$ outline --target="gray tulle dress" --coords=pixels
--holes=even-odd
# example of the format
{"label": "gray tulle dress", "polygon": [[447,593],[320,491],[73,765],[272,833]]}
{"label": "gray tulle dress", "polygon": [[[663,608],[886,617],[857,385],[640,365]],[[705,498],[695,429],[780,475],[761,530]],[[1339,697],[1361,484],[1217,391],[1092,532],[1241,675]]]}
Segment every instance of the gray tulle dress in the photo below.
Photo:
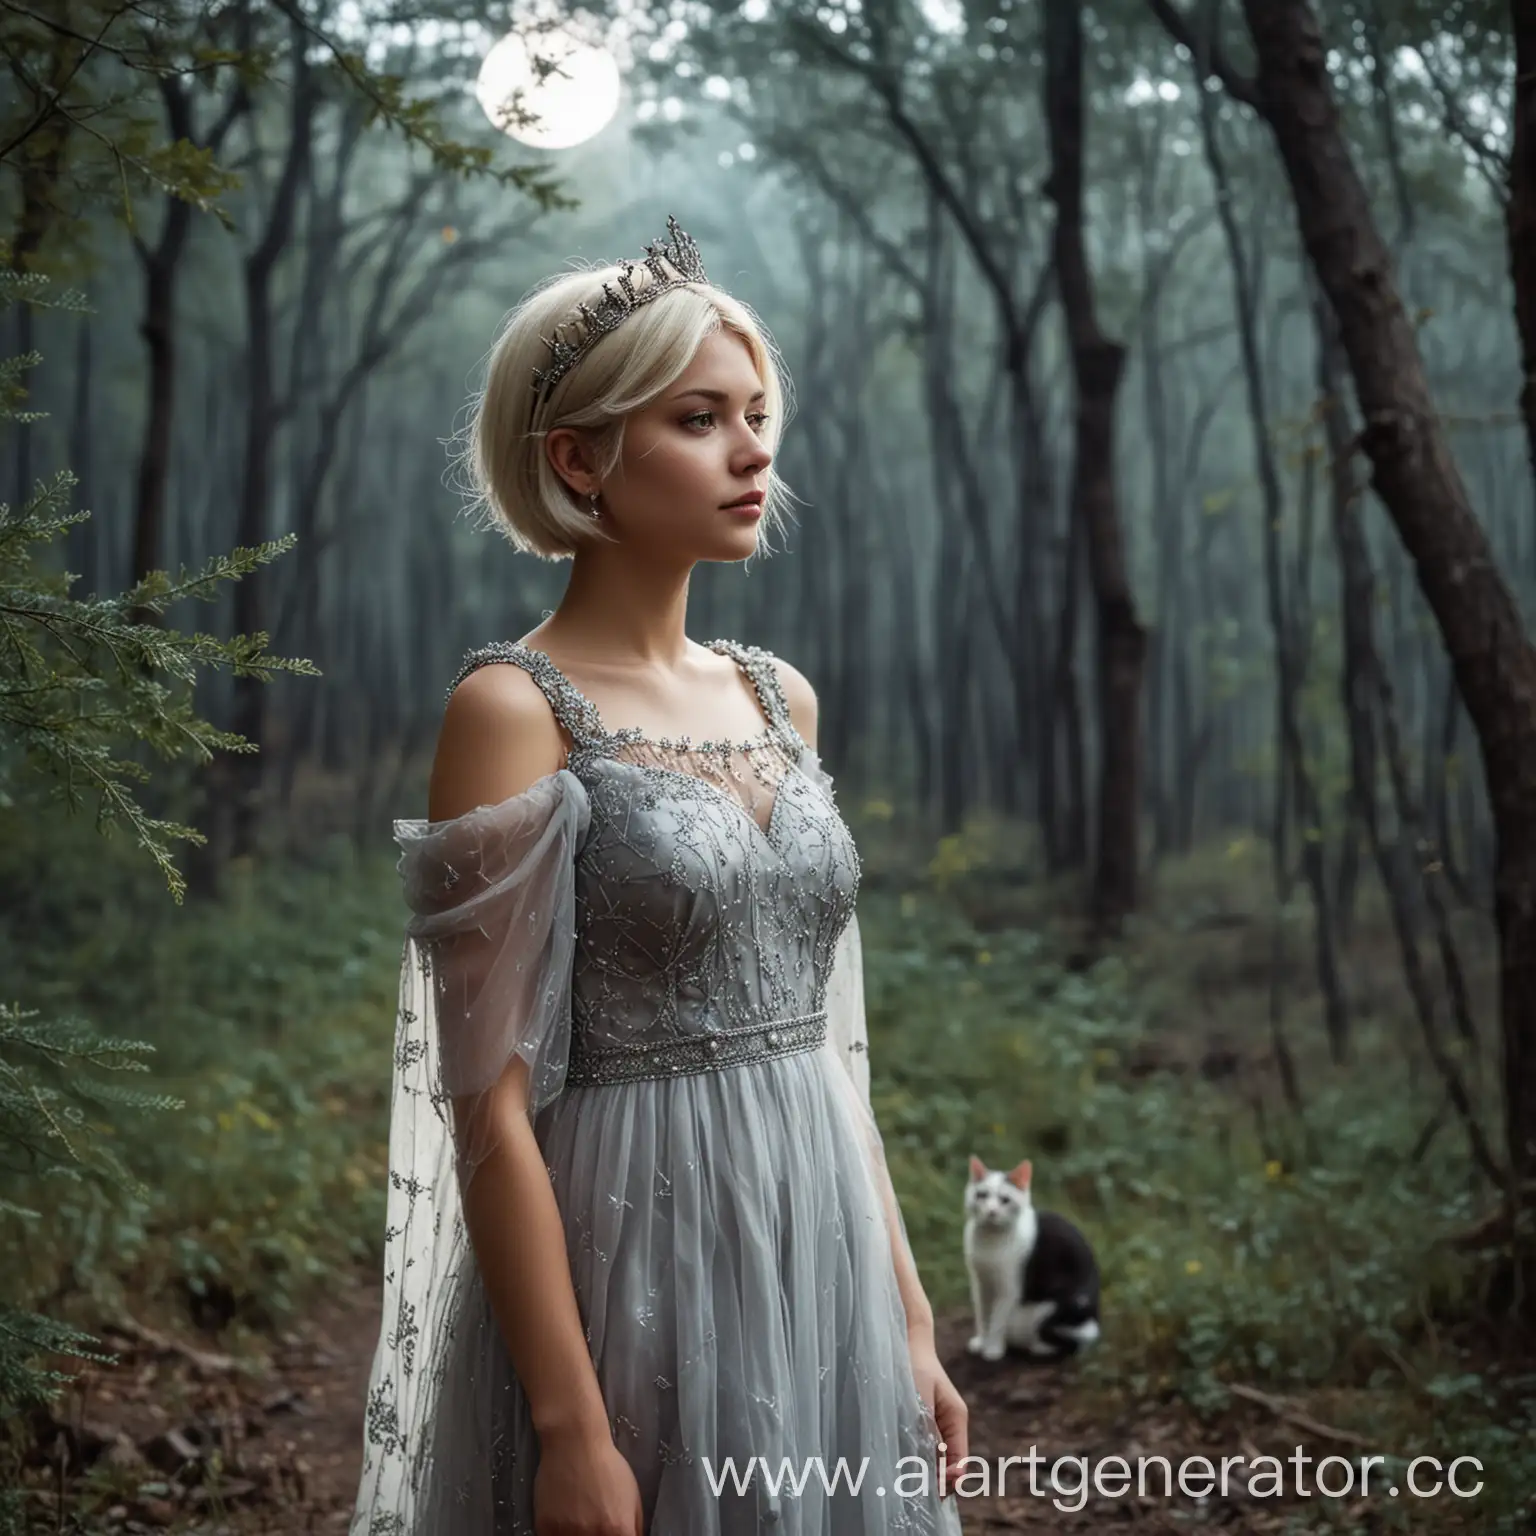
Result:
{"label": "gray tulle dress", "polygon": [[908,1244],[870,1107],[856,900],[860,859],[817,757],[795,730],[769,652],[721,639],[710,647],[734,659],[754,688],[766,725],[748,742],[664,741],[606,728],[595,709],[541,651],[503,642],[469,653],[452,686],[481,664],[513,663],[533,676],[569,739],[567,765],[513,798],[448,821],[394,824],[410,918],[403,957],[393,1077],[383,1322],[367,1400],[364,1467],[351,1536],[531,1536],[539,1440],[465,1233],[460,1191],[489,1147],[463,1110],[494,1085],[515,1053],[529,1065],[529,1112],[563,1220],[572,1281],[615,1442],[635,1471],[649,1532],[662,1536],[841,1536],[961,1531],[955,1497],[938,1497],[936,1428],[915,1387],[892,1250]]}

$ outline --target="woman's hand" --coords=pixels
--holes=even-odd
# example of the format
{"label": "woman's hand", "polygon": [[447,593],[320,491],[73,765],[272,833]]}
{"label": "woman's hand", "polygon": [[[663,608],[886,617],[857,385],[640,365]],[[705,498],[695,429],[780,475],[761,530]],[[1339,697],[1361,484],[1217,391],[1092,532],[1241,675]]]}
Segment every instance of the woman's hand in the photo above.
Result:
{"label": "woman's hand", "polygon": [[632,1468],[606,1432],[575,1434],[541,1439],[540,1455],[533,1488],[534,1526],[537,1536],[644,1536],[643,1504]]}
{"label": "woman's hand", "polygon": [[941,1449],[939,1465],[939,1492],[941,1498],[949,1495],[947,1468],[961,1463],[968,1454],[968,1408],[938,1360],[932,1332],[924,1328],[909,1330],[909,1346],[914,1376],[923,1403],[935,1422]]}

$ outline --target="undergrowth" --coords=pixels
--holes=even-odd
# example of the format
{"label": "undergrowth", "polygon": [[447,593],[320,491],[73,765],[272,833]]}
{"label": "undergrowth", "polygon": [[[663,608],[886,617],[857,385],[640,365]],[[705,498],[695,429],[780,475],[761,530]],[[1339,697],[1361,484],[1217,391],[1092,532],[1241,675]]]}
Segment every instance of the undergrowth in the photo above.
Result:
{"label": "undergrowth", "polygon": [[[1092,1239],[1103,1270],[1103,1341],[1080,1365],[1087,1382],[1128,1400],[1177,1399],[1214,1423],[1233,1408],[1232,1384],[1304,1400],[1318,1416],[1390,1455],[1477,1456],[1486,1485],[1475,1507],[1450,1499],[1459,1528],[1528,1529],[1536,1483],[1536,1374],[1503,1354],[1498,1321],[1489,1318],[1491,1260],[1456,1243],[1489,1201],[1453,1128],[1416,1162],[1410,1154],[1439,1103],[1438,1084],[1414,1062],[1405,1000],[1359,1009],[1351,1065],[1329,1069],[1308,986],[1289,978],[1295,1049],[1307,1079],[1303,1115],[1254,1114],[1251,1064],[1267,1055],[1267,1038],[1251,1039],[1268,1009],[1268,979],[1235,977],[1275,917],[1304,978],[1308,912],[1266,912],[1261,881],[1238,879],[1226,854],[1172,872],[1178,912],[1134,925],[1124,945],[1087,969],[1071,927],[1051,920],[1062,896],[1013,880],[991,833],[953,840],[926,866],[897,858],[872,870],[861,901],[875,1105],[924,1281],[937,1308],[969,1310],[961,1242],[969,1154],[1003,1169],[1031,1157],[1036,1204],[1068,1214]],[[1201,1010],[1189,994],[1192,941],[1180,942],[1197,895],[1211,908],[1244,908],[1251,922],[1221,921],[1199,964],[1221,984],[1223,1038],[1249,1066],[1207,1075],[1179,1031]],[[1365,902],[1358,943],[1375,989],[1374,910]],[[1426,1502],[1396,1519],[1433,1519]]]}
{"label": "undergrowth", "polygon": [[132,1181],[71,1180],[36,1189],[22,1175],[11,1188],[49,1214],[44,1229],[0,1213],[0,1266],[10,1298],[22,1304],[51,1297],[86,1328],[124,1312],[261,1330],[288,1316],[340,1265],[374,1257],[383,1227],[388,1082],[399,937],[398,901],[386,860],[361,865],[340,842],[319,852],[309,869],[238,867],[223,904],[175,909],[122,838],[103,840],[82,823],[43,826],[7,812],[0,842],[0,888],[27,898],[2,901],[0,964],[9,995],[31,1006],[66,1007],[105,1029],[134,1036],[154,1047],[145,1082],[186,1102],[174,1113],[116,1117],[98,1133],[109,1138]]}

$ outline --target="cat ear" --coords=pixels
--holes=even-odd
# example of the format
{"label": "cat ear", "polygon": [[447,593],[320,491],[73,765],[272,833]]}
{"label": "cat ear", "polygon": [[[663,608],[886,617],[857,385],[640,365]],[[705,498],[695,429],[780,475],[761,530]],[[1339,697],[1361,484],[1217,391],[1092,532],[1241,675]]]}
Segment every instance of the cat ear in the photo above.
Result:
{"label": "cat ear", "polygon": [[988,1170],[980,1158],[972,1153],[969,1165],[971,1178],[973,1182],[981,1179],[987,1174]]}
{"label": "cat ear", "polygon": [[1028,1191],[1032,1176],[1032,1162],[1027,1159],[1022,1161],[1007,1174],[1008,1180],[1021,1190]]}

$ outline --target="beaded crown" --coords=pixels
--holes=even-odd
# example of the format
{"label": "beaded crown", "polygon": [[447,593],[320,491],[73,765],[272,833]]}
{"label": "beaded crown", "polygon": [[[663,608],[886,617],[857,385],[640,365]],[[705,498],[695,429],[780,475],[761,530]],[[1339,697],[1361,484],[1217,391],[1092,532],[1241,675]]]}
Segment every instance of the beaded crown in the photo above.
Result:
{"label": "beaded crown", "polygon": [[[695,282],[707,282],[698,244],[668,215],[668,239],[649,242],[643,263],[626,262],[615,283],[604,282],[602,298],[591,304],[582,301],[577,307],[577,317],[556,327],[553,338],[541,338],[552,354],[549,367],[533,370],[532,387],[538,400],[544,400],[559,380],[602,338],[613,331],[638,309],[668,291]],[[651,280],[637,292],[632,279],[641,264],[648,272]],[[562,333],[576,327],[579,333],[575,340],[567,340]]]}

